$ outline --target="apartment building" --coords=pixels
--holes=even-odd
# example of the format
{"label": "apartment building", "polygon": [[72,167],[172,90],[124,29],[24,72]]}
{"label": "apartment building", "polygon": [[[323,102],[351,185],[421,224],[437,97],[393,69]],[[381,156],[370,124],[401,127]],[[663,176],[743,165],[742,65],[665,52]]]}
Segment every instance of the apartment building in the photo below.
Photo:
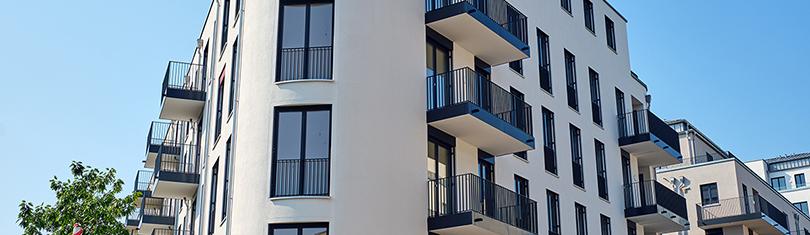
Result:
{"label": "apartment building", "polygon": [[746,162],[746,165],[754,171],[759,176],[769,182],[771,186],[782,194],[798,208],[806,214],[808,214],[808,201],[810,201],[810,187],[806,185],[805,175],[810,173],[810,153],[800,153],[765,159]]}
{"label": "apartment building", "polygon": [[759,235],[810,234],[810,218],[795,206],[784,196],[765,181],[751,168],[729,152],[723,150],[687,120],[676,120],[668,123],[679,132],[681,151],[684,157],[682,163],[658,168],[658,182],[666,185],[685,197],[688,205],[688,214],[690,223],[688,235],[719,235],[723,234],[746,235]]}
{"label": "apartment building", "polygon": [[681,231],[688,225],[686,199],[656,181],[655,168],[682,162],[677,132],[651,112],[647,86],[631,71],[626,33],[627,21],[605,0],[548,0],[282,0],[278,1],[214,0],[189,62],[169,62],[164,74],[159,117],[149,128],[144,172],[139,172],[135,190],[145,192],[138,212],[126,220],[135,234],[328,234],[604,234],[656,234]]}

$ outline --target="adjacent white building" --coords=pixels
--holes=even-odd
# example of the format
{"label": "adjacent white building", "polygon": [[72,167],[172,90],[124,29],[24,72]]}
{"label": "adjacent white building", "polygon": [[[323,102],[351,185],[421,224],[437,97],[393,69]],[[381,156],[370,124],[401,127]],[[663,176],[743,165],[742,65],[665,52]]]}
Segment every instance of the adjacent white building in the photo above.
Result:
{"label": "adjacent white building", "polygon": [[163,76],[162,104],[157,121],[150,126],[144,167],[153,171],[139,174],[136,190],[144,193],[139,212],[126,221],[135,234],[393,234],[411,235],[418,234],[655,234],[683,231],[689,226],[686,199],[657,180],[655,168],[681,162],[682,145],[675,131],[651,111],[646,85],[632,72],[628,55],[627,20],[603,0],[265,0],[213,0],[202,30],[189,62],[170,62]]}
{"label": "adjacent white building", "polygon": [[810,175],[810,153],[802,153],[746,162],[746,165],[761,177],[770,183],[772,187],[781,193],[797,207],[808,215],[808,201],[810,201],[810,189],[806,182],[805,175]]}

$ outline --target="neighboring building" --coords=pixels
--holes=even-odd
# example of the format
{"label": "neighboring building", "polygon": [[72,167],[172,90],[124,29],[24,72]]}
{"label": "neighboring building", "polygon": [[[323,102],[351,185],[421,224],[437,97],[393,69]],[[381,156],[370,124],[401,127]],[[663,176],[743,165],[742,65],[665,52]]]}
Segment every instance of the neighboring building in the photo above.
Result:
{"label": "neighboring building", "polygon": [[751,169],[729,152],[725,152],[686,120],[669,121],[669,124],[680,133],[681,152],[685,155],[682,163],[658,168],[659,182],[675,189],[686,197],[690,224],[688,234],[693,235],[759,235],[810,234],[810,219],[782,195],[761,178]]}
{"label": "neighboring building", "polygon": [[798,208],[808,215],[808,201],[810,201],[810,189],[806,182],[805,176],[810,174],[810,153],[801,153],[772,158],[768,159],[751,161],[745,164],[756,172],[761,177],[770,183],[772,187],[780,192]]}
{"label": "neighboring building", "polygon": [[170,62],[164,74],[160,120],[150,126],[144,167],[155,170],[138,176],[136,190],[148,192],[141,201],[133,233],[148,234],[383,234],[401,235],[430,234],[580,234],[652,234],[681,231],[688,225],[686,199],[656,181],[655,168],[681,162],[679,134],[651,112],[646,86],[630,69],[625,19],[605,1],[535,0],[384,0],[285,0],[279,1],[219,0],[212,3],[190,63]]}

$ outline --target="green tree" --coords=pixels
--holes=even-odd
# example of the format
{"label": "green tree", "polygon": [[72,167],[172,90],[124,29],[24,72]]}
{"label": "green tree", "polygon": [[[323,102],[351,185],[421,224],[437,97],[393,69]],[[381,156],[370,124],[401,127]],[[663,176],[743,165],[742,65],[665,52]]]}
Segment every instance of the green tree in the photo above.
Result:
{"label": "green tree", "polygon": [[135,210],[134,200],[139,197],[141,193],[135,192],[122,198],[116,196],[121,192],[124,182],[116,177],[116,171],[109,168],[103,171],[84,165],[80,162],[74,161],[70,166],[73,178],[62,182],[55,177],[50,180],[50,187],[56,194],[56,203],[52,205],[41,204],[36,206],[29,202],[23,200],[19,206],[18,223],[24,230],[24,234],[32,235],[45,233],[54,234],[72,234],[72,225],[78,222],[83,228],[86,235],[103,235],[128,234],[127,230],[121,219]]}

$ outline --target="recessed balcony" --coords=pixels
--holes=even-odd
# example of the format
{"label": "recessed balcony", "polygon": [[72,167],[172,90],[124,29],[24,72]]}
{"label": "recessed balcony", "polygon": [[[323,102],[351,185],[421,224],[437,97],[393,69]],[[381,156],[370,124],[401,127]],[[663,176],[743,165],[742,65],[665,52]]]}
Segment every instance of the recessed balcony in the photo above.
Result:
{"label": "recessed balcony", "polygon": [[204,68],[200,65],[182,62],[171,61],[168,65],[164,78],[162,90],[162,103],[159,117],[162,119],[183,121],[196,120],[199,118],[204,106],[206,98],[205,87],[206,80]]}
{"label": "recessed balcony", "polygon": [[638,110],[618,116],[619,134],[619,142],[621,148],[637,158],[639,166],[651,166],[655,167],[681,163],[682,157],[680,150],[679,134],[673,129],[649,110]]}
{"label": "recessed balcony", "polygon": [[429,125],[465,141],[491,154],[497,156],[534,149],[535,143],[532,127],[532,106],[525,102],[519,97],[500,87],[470,68],[463,68],[427,78],[427,121]]}
{"label": "recessed balcony", "polygon": [[137,174],[135,179],[134,192],[141,192],[141,197],[135,199],[135,204],[139,207],[142,200],[139,200],[143,197],[152,197],[150,188],[149,190],[149,185],[152,178],[152,171],[140,170]]}
{"label": "recessed balcony", "polygon": [[458,44],[490,65],[498,65],[526,58],[530,55],[528,42],[527,23],[527,17],[504,0],[426,0],[426,8],[425,21],[427,26],[447,38]]}
{"label": "recessed balcony", "polygon": [[175,218],[177,215],[178,210],[181,204],[179,200],[175,199],[167,199],[161,198],[147,197],[142,200],[140,230],[141,234],[151,234],[156,229],[164,228],[165,229],[171,229],[175,224]]}
{"label": "recessed balcony", "polygon": [[759,196],[751,196],[747,197],[720,200],[718,203],[704,205],[696,205],[698,217],[699,227],[703,229],[709,229],[740,225],[744,225],[753,230],[758,234],[767,235],[780,235],[789,234],[788,218],[787,214],[778,209],[766,200]]}
{"label": "recessed balcony", "polygon": [[645,227],[645,233],[657,234],[682,231],[686,230],[689,226],[686,201],[684,197],[674,192],[665,186],[655,181],[643,181],[624,186],[625,202],[625,215],[627,219]]}
{"label": "recessed balcony", "polygon": [[180,152],[180,143],[182,143],[187,131],[188,123],[179,121],[170,122],[154,121],[150,124],[150,128],[147,136],[146,151],[146,159],[144,162],[144,168],[155,168],[155,159],[160,153],[174,155],[178,155]]}
{"label": "recessed balcony", "polygon": [[433,233],[441,235],[501,235],[505,234],[518,235],[524,235],[537,234],[538,230],[537,203],[533,200],[501,186],[472,174],[466,174],[446,178],[428,181],[429,203],[428,230]]}
{"label": "recessed balcony", "polygon": [[177,155],[161,154],[157,156],[155,168],[150,186],[152,196],[164,198],[175,198],[179,199],[192,198],[196,193],[199,183],[200,177],[197,164],[198,160],[197,148],[193,145],[181,145],[181,154]]}

